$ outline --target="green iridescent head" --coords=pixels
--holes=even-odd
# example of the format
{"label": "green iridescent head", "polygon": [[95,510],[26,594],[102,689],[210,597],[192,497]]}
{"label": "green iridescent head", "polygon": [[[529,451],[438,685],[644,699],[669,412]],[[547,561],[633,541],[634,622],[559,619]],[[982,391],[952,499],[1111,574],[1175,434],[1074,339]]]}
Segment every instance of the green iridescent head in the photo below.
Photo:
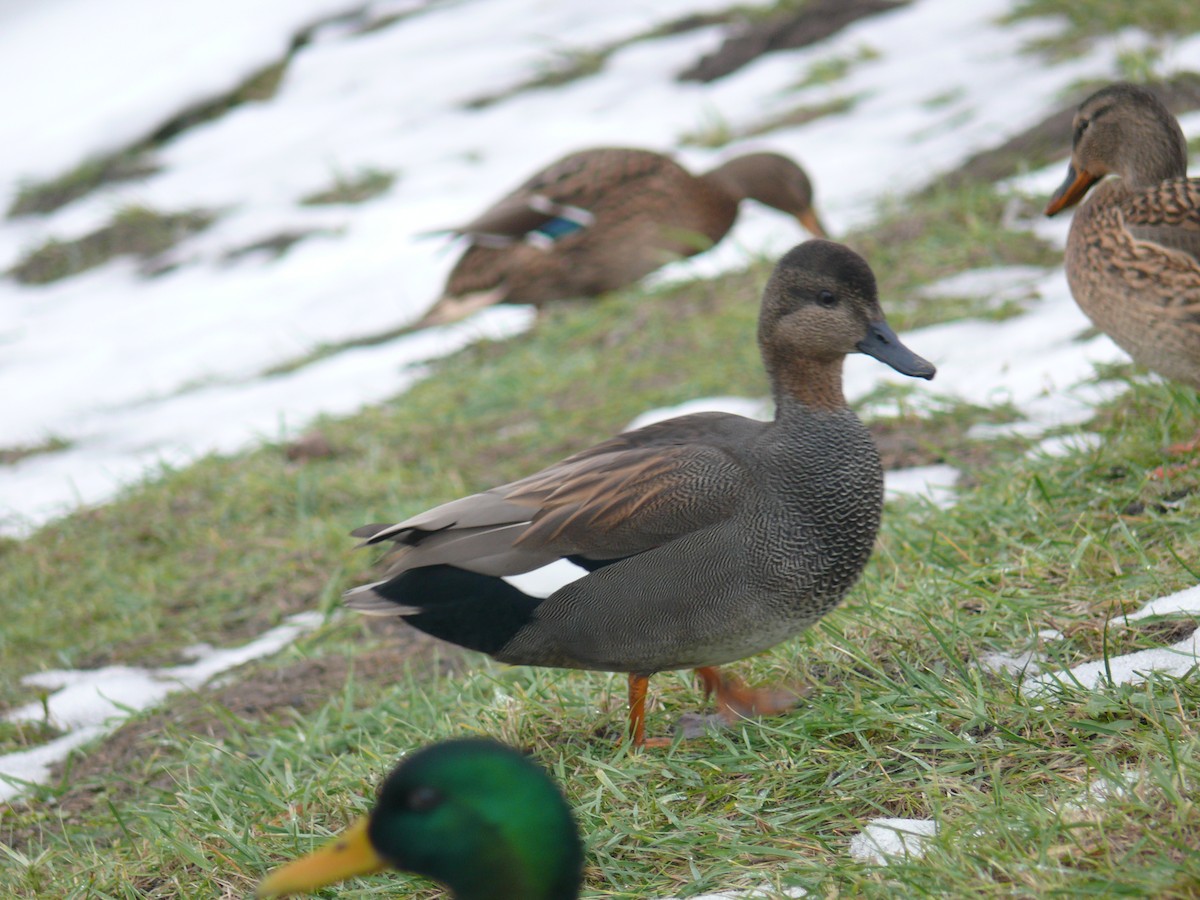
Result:
{"label": "green iridescent head", "polygon": [[315,853],[275,872],[258,888],[262,898],[315,889],[335,881],[389,867],[422,875],[445,884],[459,900],[574,900],[580,891],[583,861],[582,848],[571,813],[560,791],[538,765],[506,746],[488,740],[460,739],[432,745],[403,760],[383,782],[375,807],[367,817]]}

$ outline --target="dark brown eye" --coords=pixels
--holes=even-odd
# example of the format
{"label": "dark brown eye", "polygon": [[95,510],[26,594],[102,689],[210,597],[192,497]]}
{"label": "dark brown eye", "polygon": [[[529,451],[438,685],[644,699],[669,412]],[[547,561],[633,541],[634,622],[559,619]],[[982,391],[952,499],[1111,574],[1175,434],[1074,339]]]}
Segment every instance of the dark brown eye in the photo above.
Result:
{"label": "dark brown eye", "polygon": [[817,297],[818,303],[825,308],[833,308],[837,303],[837,299],[833,293],[827,290],[821,290]]}
{"label": "dark brown eye", "polygon": [[430,811],[440,805],[443,799],[442,794],[435,789],[427,786],[416,787],[408,796],[406,804],[411,811],[418,812],[425,812]]}

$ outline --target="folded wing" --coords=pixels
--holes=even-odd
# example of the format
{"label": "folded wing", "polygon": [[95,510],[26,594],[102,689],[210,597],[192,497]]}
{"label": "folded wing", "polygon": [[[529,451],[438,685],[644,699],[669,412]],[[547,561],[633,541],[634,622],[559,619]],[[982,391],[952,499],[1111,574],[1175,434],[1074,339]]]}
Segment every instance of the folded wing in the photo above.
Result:
{"label": "folded wing", "polygon": [[368,525],[353,532],[370,543],[393,541],[401,547],[388,577],[416,567],[445,564],[486,575],[516,575],[571,555],[597,561],[621,558],[640,553],[729,518],[745,494],[750,475],[738,453],[753,439],[763,423],[721,413],[701,413],[623,434],[520,480],[442,505],[394,525]]}

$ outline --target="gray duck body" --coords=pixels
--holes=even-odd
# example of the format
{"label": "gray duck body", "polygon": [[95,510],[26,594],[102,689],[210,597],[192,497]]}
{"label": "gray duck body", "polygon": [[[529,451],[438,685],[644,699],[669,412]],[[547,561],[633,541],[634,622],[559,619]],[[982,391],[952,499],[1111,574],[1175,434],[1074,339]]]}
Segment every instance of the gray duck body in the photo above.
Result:
{"label": "gray duck body", "polygon": [[[626,672],[640,678],[670,668],[706,669],[760,652],[802,631],[835,606],[855,583],[870,556],[882,514],[883,483],[880,459],[868,431],[846,403],[841,386],[844,357],[849,352],[866,352],[907,375],[932,378],[934,367],[907,349],[885,323],[871,270],[858,255],[838,244],[816,239],[791,250],[778,264],[764,292],[757,337],[777,406],[773,422],[714,412],[679,417],[619,435],[523,479],[440,506],[394,525],[369,525],[354,531],[369,542],[394,541],[400,548],[385,580],[350,591],[347,604],[366,613],[402,616],[418,629],[509,663]],[[542,600],[528,596],[502,579],[565,557],[591,571]]]}
{"label": "gray duck body", "polygon": [[[881,515],[884,482],[878,453],[864,425],[849,409],[825,411],[790,402],[771,424],[719,413],[697,415],[695,425],[707,430],[706,445],[721,456],[691,487],[694,497],[679,499],[684,505],[722,511],[721,518],[652,549],[621,559],[559,589],[538,608],[536,626],[520,631],[493,656],[503,662],[650,674],[664,670],[716,665],[752,656],[803,630],[837,605],[857,580],[872,550]],[[630,445],[649,435],[627,434]]]}

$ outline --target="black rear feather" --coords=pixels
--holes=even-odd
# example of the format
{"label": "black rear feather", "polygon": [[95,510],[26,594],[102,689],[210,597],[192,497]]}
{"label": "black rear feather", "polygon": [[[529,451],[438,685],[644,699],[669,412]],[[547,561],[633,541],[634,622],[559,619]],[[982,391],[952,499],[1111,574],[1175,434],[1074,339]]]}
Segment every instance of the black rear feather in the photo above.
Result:
{"label": "black rear feather", "polygon": [[522,627],[528,623],[542,600],[525,594],[499,577],[475,573],[447,565],[432,565],[409,570],[373,588],[374,593],[385,599],[407,607],[421,609],[418,613],[404,616],[405,621],[425,633],[470,649],[494,655],[502,649]]}

